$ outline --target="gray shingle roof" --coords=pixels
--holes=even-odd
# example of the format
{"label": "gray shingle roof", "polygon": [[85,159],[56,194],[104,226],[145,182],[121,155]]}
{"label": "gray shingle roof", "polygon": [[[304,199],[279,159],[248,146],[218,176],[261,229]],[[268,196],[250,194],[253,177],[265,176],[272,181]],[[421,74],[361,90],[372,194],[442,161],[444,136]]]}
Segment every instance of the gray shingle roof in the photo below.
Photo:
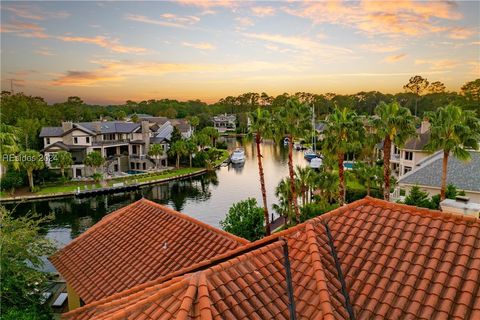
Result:
{"label": "gray shingle roof", "polygon": [[63,132],[63,131],[62,127],[43,127],[40,132],[39,137],[57,137],[62,136]]}
{"label": "gray shingle roof", "polygon": [[[137,123],[126,122],[120,121],[104,121],[100,123],[101,125],[101,134],[114,133],[130,133],[141,126]],[[95,127],[94,122],[80,122],[79,125],[91,131],[95,131]]]}
{"label": "gray shingle roof", "polygon": [[420,134],[415,138],[408,140],[403,148],[403,149],[414,150],[419,150],[417,151],[423,150],[424,146],[430,141],[430,131],[423,133]]}
{"label": "gray shingle roof", "polygon": [[[458,189],[472,191],[480,191],[480,152],[476,151],[470,151],[471,156],[471,160],[467,162],[461,161],[451,155],[448,159],[447,184],[455,185]],[[438,152],[423,161],[421,166],[408,173],[399,179],[399,183],[404,184],[428,186],[440,188],[441,184],[443,152]]]}

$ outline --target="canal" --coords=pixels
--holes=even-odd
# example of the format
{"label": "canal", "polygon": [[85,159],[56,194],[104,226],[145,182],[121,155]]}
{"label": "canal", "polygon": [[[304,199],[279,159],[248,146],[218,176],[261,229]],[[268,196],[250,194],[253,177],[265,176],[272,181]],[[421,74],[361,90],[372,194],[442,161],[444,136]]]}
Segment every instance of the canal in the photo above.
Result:
{"label": "canal", "polygon": [[[16,215],[21,215],[30,212],[45,215],[53,212],[55,216],[53,221],[46,227],[47,236],[55,241],[60,249],[85,231],[107,214],[133,202],[143,197],[175,209],[213,226],[219,227],[219,223],[225,216],[232,204],[250,197],[255,198],[260,205],[262,204],[255,144],[228,138],[227,142],[229,151],[233,151],[237,147],[241,146],[245,149],[246,159],[244,166],[232,165],[219,168],[215,171],[201,176],[156,185],[146,186],[137,191],[111,195],[106,195],[81,199],[72,197],[53,200],[47,200],[6,205],[7,209],[14,210]],[[268,141],[262,143],[263,163],[267,193],[267,200],[272,214],[272,205],[277,202],[275,195],[275,189],[277,185],[283,178],[288,176],[288,149]],[[294,151],[294,164],[303,166],[307,164],[301,151]],[[47,263],[46,270],[53,271],[53,266]]]}

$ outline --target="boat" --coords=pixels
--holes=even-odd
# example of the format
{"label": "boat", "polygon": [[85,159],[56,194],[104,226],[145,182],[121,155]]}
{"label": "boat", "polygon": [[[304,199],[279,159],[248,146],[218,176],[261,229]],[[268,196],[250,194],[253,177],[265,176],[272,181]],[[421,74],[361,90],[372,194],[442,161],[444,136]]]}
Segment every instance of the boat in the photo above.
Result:
{"label": "boat", "polygon": [[310,161],[315,158],[319,157],[317,153],[314,150],[310,149],[304,152],[304,158],[308,161]]}
{"label": "boat", "polygon": [[245,152],[242,148],[239,148],[235,149],[230,157],[230,161],[235,164],[242,163],[246,162],[245,161]]}
{"label": "boat", "polygon": [[310,163],[310,167],[313,169],[319,169],[322,164],[322,159],[320,157],[316,157],[312,159],[311,159]]}

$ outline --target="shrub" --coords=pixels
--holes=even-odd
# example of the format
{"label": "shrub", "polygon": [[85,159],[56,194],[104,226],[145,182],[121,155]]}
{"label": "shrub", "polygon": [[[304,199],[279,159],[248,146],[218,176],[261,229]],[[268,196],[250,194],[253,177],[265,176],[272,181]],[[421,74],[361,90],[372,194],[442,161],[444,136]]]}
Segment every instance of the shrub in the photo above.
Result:
{"label": "shrub", "polygon": [[192,165],[195,167],[201,168],[206,166],[207,155],[206,152],[202,151],[196,153],[194,158],[192,160]]}
{"label": "shrub", "polygon": [[224,141],[219,141],[216,143],[216,147],[217,149],[226,150],[228,149],[228,146],[226,142]]}
{"label": "shrub", "polygon": [[248,198],[247,200],[241,201],[235,204],[230,208],[225,220],[220,221],[221,228],[226,231],[248,240],[253,241],[261,238],[265,235],[264,220],[264,214],[263,209],[257,205],[257,201],[253,198]]}
{"label": "shrub", "polygon": [[325,202],[326,203],[311,203],[304,205],[301,209],[301,214],[300,218],[301,222],[303,222],[307,220],[321,215],[325,213],[333,210],[338,207],[338,204],[329,204]]}
{"label": "shrub", "polygon": [[348,188],[347,187],[345,200],[347,204],[348,203],[358,200],[362,199],[367,196],[367,191],[364,189],[356,189]]}
{"label": "shrub", "polygon": [[420,207],[430,208],[433,204],[430,202],[428,193],[421,190],[418,186],[413,186],[408,195],[405,199],[405,204],[410,205],[412,205]]}
{"label": "shrub", "polygon": [[12,194],[14,193],[16,188],[26,185],[26,176],[25,172],[16,171],[16,170],[11,169],[6,172],[6,174],[0,180],[0,186],[2,191],[6,191],[11,193]]}

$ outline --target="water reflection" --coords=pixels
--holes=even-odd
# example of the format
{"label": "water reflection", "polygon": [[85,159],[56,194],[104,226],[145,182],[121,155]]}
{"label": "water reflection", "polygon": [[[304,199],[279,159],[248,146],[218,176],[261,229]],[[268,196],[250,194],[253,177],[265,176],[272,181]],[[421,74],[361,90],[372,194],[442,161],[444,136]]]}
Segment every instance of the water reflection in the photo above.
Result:
{"label": "water reflection", "polygon": [[[230,151],[242,145],[245,150],[246,160],[243,165],[231,165],[220,168],[216,171],[197,177],[156,185],[148,186],[134,192],[100,196],[82,199],[68,198],[46,201],[27,202],[16,205],[7,205],[7,209],[15,209],[15,215],[22,215],[30,211],[43,215],[47,215],[51,212],[55,212],[55,220],[45,227],[45,233],[62,247],[96,223],[104,216],[109,213],[144,197],[153,201],[166,205],[216,227],[225,216],[232,204],[250,197],[256,198],[258,203],[262,203],[259,179],[255,145],[250,143],[242,144],[240,140],[231,139],[227,141]],[[286,149],[267,140],[262,145],[264,171],[267,191],[267,197],[270,210],[276,199],[274,195],[276,186],[281,179],[288,175],[287,159],[288,153]],[[294,164],[306,165],[302,152],[294,152]]]}

